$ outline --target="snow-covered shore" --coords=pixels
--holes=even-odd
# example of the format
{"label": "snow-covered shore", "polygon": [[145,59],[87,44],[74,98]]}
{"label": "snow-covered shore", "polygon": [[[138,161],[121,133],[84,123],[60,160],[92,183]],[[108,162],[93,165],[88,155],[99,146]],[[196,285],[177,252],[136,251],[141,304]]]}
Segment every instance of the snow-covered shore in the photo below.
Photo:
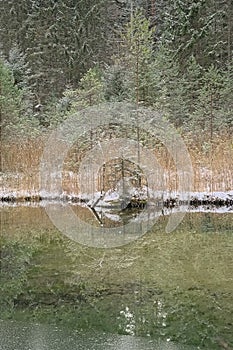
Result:
{"label": "snow-covered shore", "polygon": [[233,190],[222,192],[221,191],[215,192],[193,192],[179,193],[174,191],[152,192],[145,188],[141,190],[135,189],[133,190],[125,196],[123,196],[115,190],[110,190],[104,194],[97,192],[94,194],[79,194],[62,192],[64,193],[49,193],[42,191],[20,191],[6,190],[0,191],[0,202],[15,202],[48,201],[55,201],[88,203],[89,206],[107,207],[111,207],[118,204],[121,200],[132,201],[138,202],[143,201],[150,205],[159,202],[164,204],[164,206],[172,206],[181,204],[200,205],[233,206]]}

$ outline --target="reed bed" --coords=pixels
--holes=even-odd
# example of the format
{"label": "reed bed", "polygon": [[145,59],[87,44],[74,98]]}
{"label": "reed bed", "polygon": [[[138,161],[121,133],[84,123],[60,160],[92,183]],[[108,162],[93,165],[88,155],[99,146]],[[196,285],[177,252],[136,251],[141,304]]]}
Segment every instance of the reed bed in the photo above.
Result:
{"label": "reed bed", "polygon": [[[0,174],[1,188],[1,196],[8,193],[12,193],[19,197],[22,195],[35,196],[39,194],[40,188],[40,177],[39,171],[41,158],[45,142],[45,138],[41,137],[37,139],[17,140],[6,142],[2,142],[1,146],[2,162],[2,170]],[[226,138],[224,139],[217,138],[207,149],[203,149],[203,145],[189,141],[188,148],[192,163],[194,176],[193,191],[201,192],[205,191],[210,193],[220,191],[225,192],[233,189],[233,145],[232,140]],[[64,193],[71,195],[80,195],[80,185],[78,181],[78,171],[79,163],[82,158],[82,154],[77,154],[75,147],[70,151],[64,164],[62,181]],[[155,155],[163,171],[163,189],[167,191],[176,191],[178,187],[179,183],[174,161],[164,147],[155,148]],[[110,167],[104,178],[106,184],[105,189],[110,186],[110,175],[112,179],[114,170]],[[103,178],[98,181],[103,188]],[[158,182],[160,181],[161,173],[158,173]],[[89,170],[87,168],[87,179]],[[114,177],[119,180],[119,176]],[[144,178],[144,185],[146,183]]]}
{"label": "reed bed", "polygon": [[29,139],[21,141],[17,139],[13,141],[7,142],[2,142],[1,146],[2,162],[1,183],[3,192],[15,192],[19,194],[24,193],[33,194],[38,192],[40,187],[39,180],[39,169],[40,159],[43,151],[44,145],[44,141],[42,137],[37,139]]}

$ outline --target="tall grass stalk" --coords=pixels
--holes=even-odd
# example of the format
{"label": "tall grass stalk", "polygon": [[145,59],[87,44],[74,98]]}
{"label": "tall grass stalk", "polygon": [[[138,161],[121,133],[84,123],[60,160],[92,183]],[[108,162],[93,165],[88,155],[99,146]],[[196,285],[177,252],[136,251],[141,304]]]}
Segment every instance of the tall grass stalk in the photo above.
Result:
{"label": "tall grass stalk", "polygon": [[[22,194],[34,195],[39,192],[40,188],[39,170],[40,162],[44,146],[44,140],[42,137],[36,140],[16,140],[6,143],[2,143],[1,148],[3,171],[0,176],[2,192],[14,192],[19,196]],[[192,161],[194,173],[194,184],[193,191],[228,191],[233,189],[233,147],[232,140],[226,138],[224,139],[217,138],[213,143],[211,147],[193,142],[188,143],[188,148]],[[63,169],[63,178],[62,180],[64,193],[79,195],[78,172],[78,164],[82,158],[81,154],[75,154],[75,149],[69,153],[69,157],[65,161]],[[178,187],[178,177],[174,161],[164,147],[155,150],[155,155],[163,170],[164,184],[165,191],[176,191]],[[114,178],[113,173],[105,170],[105,176],[106,184],[111,182],[108,177]],[[103,187],[102,181],[100,178],[101,187]],[[158,174],[158,182],[160,181]],[[119,177],[115,176],[116,180]]]}

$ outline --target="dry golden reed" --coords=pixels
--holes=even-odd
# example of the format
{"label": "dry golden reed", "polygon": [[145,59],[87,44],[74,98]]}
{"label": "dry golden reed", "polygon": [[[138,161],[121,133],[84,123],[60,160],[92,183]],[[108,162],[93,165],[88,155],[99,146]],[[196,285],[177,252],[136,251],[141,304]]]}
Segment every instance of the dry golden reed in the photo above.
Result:
{"label": "dry golden reed", "polygon": [[[2,161],[1,184],[3,192],[14,192],[18,194],[23,193],[33,194],[38,193],[40,188],[39,173],[39,167],[44,145],[44,140],[41,136],[41,138],[23,141],[17,140],[6,143],[2,143],[1,148]],[[217,191],[228,191],[233,189],[233,144],[232,140],[227,138],[217,138],[205,149],[202,144],[189,141],[188,145],[188,149],[192,162],[194,174],[194,184],[193,191],[206,191],[210,192]],[[78,176],[78,164],[82,157],[74,148],[69,154],[64,164],[63,171],[63,189],[65,193],[78,195],[79,191]],[[169,191],[175,191],[178,187],[178,179],[174,162],[165,147],[160,147],[155,150],[155,155],[161,166],[164,171],[165,188]],[[109,180],[105,174],[105,179],[109,184]]]}

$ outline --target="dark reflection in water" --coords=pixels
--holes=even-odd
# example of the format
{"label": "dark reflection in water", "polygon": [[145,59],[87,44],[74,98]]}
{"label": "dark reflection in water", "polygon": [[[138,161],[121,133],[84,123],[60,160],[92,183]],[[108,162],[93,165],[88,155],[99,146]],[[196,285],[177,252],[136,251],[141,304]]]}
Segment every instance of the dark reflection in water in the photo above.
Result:
{"label": "dark reflection in water", "polygon": [[[9,225],[9,229],[11,227],[25,228],[24,227],[52,228],[54,226],[46,213],[45,208],[51,205],[61,208],[65,208],[70,207],[76,216],[81,220],[90,224],[90,226],[94,226],[99,227],[101,223],[105,227],[121,227],[131,222],[144,222],[155,218],[155,224],[158,218],[164,217],[168,218],[169,215],[181,212],[186,214],[184,222],[188,221],[203,232],[210,231],[218,226],[221,228],[226,217],[226,223],[224,224],[226,229],[232,230],[233,226],[233,221],[232,217],[233,211],[233,207],[221,207],[207,206],[193,207],[183,206],[172,208],[164,208],[160,205],[152,206],[146,209],[132,209],[122,211],[115,208],[96,208],[95,212],[86,206],[56,202],[51,203],[44,201],[45,202],[25,203],[18,204],[3,203],[0,206],[0,211],[1,215],[0,220],[3,230]],[[195,219],[201,215],[202,227],[200,227],[200,221]]]}

